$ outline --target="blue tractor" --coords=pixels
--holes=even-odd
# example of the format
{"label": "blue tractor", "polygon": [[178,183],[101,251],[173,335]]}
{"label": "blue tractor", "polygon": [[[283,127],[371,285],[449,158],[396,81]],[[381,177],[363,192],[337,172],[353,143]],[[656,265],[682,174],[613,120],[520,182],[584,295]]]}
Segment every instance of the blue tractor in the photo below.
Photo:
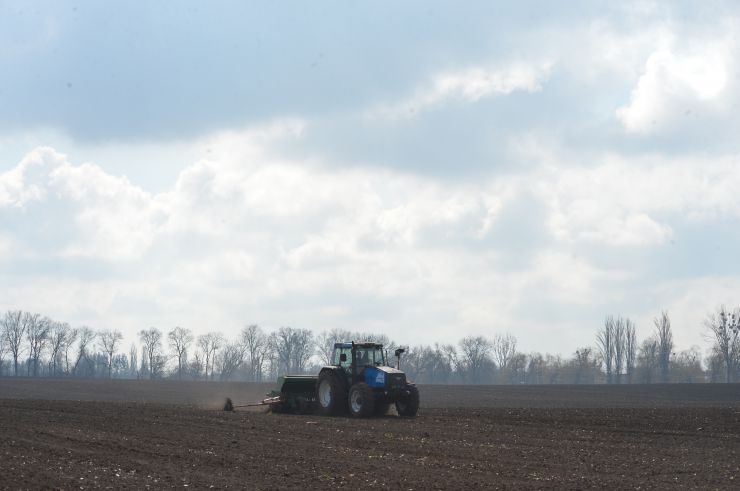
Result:
{"label": "blue tractor", "polygon": [[[335,343],[331,365],[321,368],[316,384],[315,402],[317,411],[321,414],[328,415],[350,414],[356,417],[366,417],[385,414],[394,403],[399,416],[412,417],[416,415],[419,407],[419,393],[417,387],[407,381],[405,373],[399,369],[399,363],[395,369],[387,365],[383,345],[369,342]],[[399,362],[404,349],[397,349],[395,354]]]}

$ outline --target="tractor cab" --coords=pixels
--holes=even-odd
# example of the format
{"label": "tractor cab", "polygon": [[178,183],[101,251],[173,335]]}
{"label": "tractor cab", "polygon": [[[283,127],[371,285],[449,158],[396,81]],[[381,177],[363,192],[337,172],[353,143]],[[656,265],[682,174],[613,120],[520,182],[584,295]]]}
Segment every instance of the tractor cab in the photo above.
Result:
{"label": "tractor cab", "polygon": [[342,368],[349,374],[356,372],[361,372],[363,368],[370,366],[386,366],[385,356],[383,345],[374,343],[335,343],[332,358],[332,365],[338,366]]}

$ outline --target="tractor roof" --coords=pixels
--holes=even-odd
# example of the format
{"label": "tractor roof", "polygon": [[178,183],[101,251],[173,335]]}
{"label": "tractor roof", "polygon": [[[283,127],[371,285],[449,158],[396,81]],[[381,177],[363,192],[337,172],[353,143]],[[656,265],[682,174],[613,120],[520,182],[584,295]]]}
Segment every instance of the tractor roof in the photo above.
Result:
{"label": "tractor roof", "polygon": [[[375,348],[384,346],[380,343],[378,343],[363,341],[355,341],[354,343],[355,347],[366,348]],[[344,342],[342,343],[335,343],[333,348],[345,348],[347,349],[352,347],[353,342]]]}

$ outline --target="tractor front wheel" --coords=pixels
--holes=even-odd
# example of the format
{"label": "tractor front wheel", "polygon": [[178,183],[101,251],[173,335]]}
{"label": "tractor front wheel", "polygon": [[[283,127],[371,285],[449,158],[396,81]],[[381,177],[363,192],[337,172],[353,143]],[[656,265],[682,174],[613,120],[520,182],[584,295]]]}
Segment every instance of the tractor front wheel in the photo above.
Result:
{"label": "tractor front wheel", "polygon": [[372,390],[365,382],[359,382],[351,386],[349,393],[349,405],[351,416],[360,417],[368,417],[373,414],[374,406],[374,395]]}
{"label": "tractor front wheel", "polygon": [[330,372],[324,372],[320,374],[317,385],[316,394],[317,406],[320,413],[327,416],[340,414],[346,412],[346,407],[347,395],[336,375]]}
{"label": "tractor front wheel", "polygon": [[395,405],[399,416],[406,417],[412,417],[417,414],[419,406],[419,395],[418,388],[412,384],[407,387],[407,393],[396,401]]}

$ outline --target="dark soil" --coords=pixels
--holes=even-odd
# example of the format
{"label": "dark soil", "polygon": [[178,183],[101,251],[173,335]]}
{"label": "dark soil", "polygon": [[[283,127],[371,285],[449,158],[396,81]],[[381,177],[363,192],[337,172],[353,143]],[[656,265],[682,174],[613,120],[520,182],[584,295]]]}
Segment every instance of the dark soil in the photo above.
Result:
{"label": "dark soil", "polygon": [[255,408],[226,412],[218,410],[227,395],[237,404],[259,400],[266,390],[262,385],[159,382],[122,382],[113,384],[91,381],[19,380],[1,379],[0,384],[0,488],[191,488],[306,489],[386,487],[395,489],[540,488],[664,488],[737,489],[740,477],[740,389],[737,385],[596,387],[421,387],[421,409],[417,418],[403,419],[395,416],[367,419],[271,414]]}

